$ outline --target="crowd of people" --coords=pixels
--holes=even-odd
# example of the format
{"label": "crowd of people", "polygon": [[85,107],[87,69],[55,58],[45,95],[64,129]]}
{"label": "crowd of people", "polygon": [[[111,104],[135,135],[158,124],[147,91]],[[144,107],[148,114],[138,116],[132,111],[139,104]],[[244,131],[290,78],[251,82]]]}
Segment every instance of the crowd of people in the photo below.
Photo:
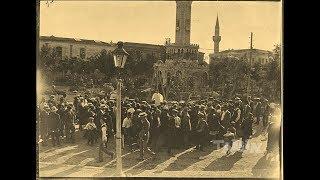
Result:
{"label": "crowd of people", "polygon": [[[145,159],[145,151],[156,157],[161,148],[166,148],[168,155],[173,155],[172,151],[177,148],[188,148],[194,146],[197,150],[202,151],[215,140],[222,139],[228,148],[226,155],[230,154],[232,143],[235,139],[241,139],[242,145],[240,151],[246,150],[246,146],[248,141],[253,134],[253,125],[262,123],[262,125],[265,129],[274,123],[275,116],[280,114],[279,105],[270,102],[266,99],[257,97],[253,98],[250,97],[242,98],[237,97],[229,100],[210,98],[204,100],[194,101],[167,102],[161,98],[153,98],[149,102],[136,99],[125,99],[121,102],[122,132],[123,139],[122,148],[127,148],[131,151],[138,147],[140,151],[139,159]],[[116,132],[116,101],[107,97],[93,97],[89,94],[75,96],[73,102],[67,102],[64,95],[58,101],[53,94],[47,99],[44,98],[37,107],[37,111],[39,128],[39,141],[43,146],[47,146],[50,139],[53,146],[60,146],[62,138],[67,143],[76,143],[75,134],[76,125],[79,125],[79,131],[83,133],[83,138],[86,138],[89,146],[92,146],[99,142],[99,161],[103,161],[103,152],[113,158],[115,154],[106,146],[114,136]],[[267,149],[273,149],[275,143],[269,142]]]}

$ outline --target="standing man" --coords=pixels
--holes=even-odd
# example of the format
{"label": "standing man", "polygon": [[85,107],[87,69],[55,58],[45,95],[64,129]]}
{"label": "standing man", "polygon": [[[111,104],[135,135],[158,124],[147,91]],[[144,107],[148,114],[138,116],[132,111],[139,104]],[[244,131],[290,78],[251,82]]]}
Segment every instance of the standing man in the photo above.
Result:
{"label": "standing man", "polygon": [[242,145],[240,149],[240,151],[244,151],[246,148],[247,143],[249,139],[253,132],[252,128],[253,120],[253,115],[254,114],[250,113],[245,116],[247,117],[244,117],[242,124],[241,122],[242,138]]}
{"label": "standing man", "polygon": [[48,124],[50,116],[49,117],[50,113],[50,107],[48,105],[44,105],[43,109],[40,109],[39,125],[40,135],[41,138],[43,143],[42,144],[43,146],[47,146],[48,132]]}
{"label": "standing man", "polygon": [[57,105],[56,101],[55,100],[55,96],[54,95],[50,95],[48,102],[49,107],[52,108],[52,107]]}
{"label": "standing man", "polygon": [[188,108],[185,104],[182,111],[181,120],[181,126],[183,138],[183,143],[184,147],[187,147],[189,144],[189,138],[191,130],[191,127],[190,116],[188,112]]}
{"label": "standing man", "polygon": [[235,124],[236,134],[239,135],[240,135],[240,131],[241,133],[240,128],[241,130],[240,126],[241,122],[242,122],[242,120],[241,116],[242,118],[241,112],[242,114],[241,109],[241,101],[239,100],[235,102],[235,106],[234,115],[235,119],[234,117]]}
{"label": "standing man", "polygon": [[196,150],[197,149],[201,151],[203,151],[203,149],[206,143],[208,126],[206,119],[206,118],[205,114],[204,114],[200,112],[198,115],[198,120],[199,118],[196,130],[197,134],[197,142],[198,142],[196,146]]}
{"label": "standing man", "polygon": [[163,101],[163,95],[160,93],[159,92],[157,89],[156,91],[153,95],[152,97],[152,101],[156,102],[155,103],[155,107],[156,106],[162,105],[161,104]]}
{"label": "standing man", "polygon": [[132,121],[134,109],[133,111],[129,109],[127,112],[127,117],[123,120],[122,127],[123,130],[125,143],[126,143],[128,147],[129,146],[131,152],[133,151],[132,142],[133,135],[132,134]]}
{"label": "standing man", "polygon": [[67,107],[66,112],[64,118],[65,116],[65,125],[66,141],[69,143],[74,143],[75,141],[74,137],[75,129],[75,115],[72,109],[72,105],[70,103]]}
{"label": "standing man", "polygon": [[175,126],[174,127],[174,134],[173,139],[174,137],[174,143],[176,147],[177,145],[180,149],[181,142],[182,143],[181,139],[182,135],[181,130],[181,119],[178,115],[178,110],[174,109],[172,111],[172,115],[174,122]]}
{"label": "standing man", "polygon": [[153,116],[152,121],[153,119],[152,128],[153,129],[152,133],[151,138],[152,136],[152,141],[151,143],[152,149],[154,152],[158,152],[158,140],[160,135],[161,119],[160,120],[161,111],[158,109],[156,109]]}
{"label": "standing man", "polygon": [[221,124],[225,129],[226,130],[229,128],[231,120],[231,114],[229,110],[228,109],[227,105],[226,104],[222,106],[222,111],[221,120]]}
{"label": "standing man", "polygon": [[57,145],[60,146],[60,138],[59,131],[60,121],[60,117],[58,113],[57,112],[58,109],[54,106],[53,106],[49,115],[49,120],[48,125],[49,133],[51,137],[53,146]]}
{"label": "standing man", "polygon": [[114,157],[114,152],[111,151],[107,149],[108,137],[108,129],[107,124],[103,121],[101,119],[101,131],[102,137],[101,142],[99,147],[99,151],[98,162],[102,162],[103,160],[103,153],[104,153],[110,156],[112,160]]}
{"label": "standing man", "polygon": [[142,125],[141,131],[139,133],[139,140],[140,152],[140,156],[139,160],[144,160],[144,151],[148,151],[150,154],[155,155],[155,153],[150,150],[147,146],[149,139],[150,135],[149,131],[150,127],[150,123],[147,118],[147,113],[143,112],[144,113],[140,113],[139,115]]}

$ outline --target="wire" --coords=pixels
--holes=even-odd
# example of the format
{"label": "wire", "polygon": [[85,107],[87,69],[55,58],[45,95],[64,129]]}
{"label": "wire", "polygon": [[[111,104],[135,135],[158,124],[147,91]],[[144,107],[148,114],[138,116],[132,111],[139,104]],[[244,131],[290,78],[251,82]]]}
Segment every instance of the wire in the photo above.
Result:
{"label": "wire", "polygon": [[215,49],[205,48],[200,48],[198,49],[205,50],[213,50]]}

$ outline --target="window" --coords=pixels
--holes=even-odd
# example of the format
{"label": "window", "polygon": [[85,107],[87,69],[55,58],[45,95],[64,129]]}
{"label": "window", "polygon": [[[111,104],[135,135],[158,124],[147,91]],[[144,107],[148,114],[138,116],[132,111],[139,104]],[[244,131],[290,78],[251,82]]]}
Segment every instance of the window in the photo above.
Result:
{"label": "window", "polygon": [[177,20],[176,23],[176,30],[179,31],[180,27],[179,20]]}
{"label": "window", "polygon": [[81,59],[85,59],[86,55],[86,51],[85,48],[80,48],[80,57]]}
{"label": "window", "polygon": [[60,46],[56,47],[56,51],[55,49],[56,53],[57,58],[62,59],[62,47],[61,48]]}
{"label": "window", "polygon": [[73,52],[73,45],[70,45],[70,58],[74,55],[72,54]]}

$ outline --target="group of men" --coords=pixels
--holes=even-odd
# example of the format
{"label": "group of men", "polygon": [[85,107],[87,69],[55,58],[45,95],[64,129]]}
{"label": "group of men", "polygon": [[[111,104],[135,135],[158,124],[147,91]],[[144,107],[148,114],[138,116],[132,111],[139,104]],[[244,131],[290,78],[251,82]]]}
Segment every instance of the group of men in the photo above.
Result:
{"label": "group of men", "polygon": [[[241,151],[246,150],[246,145],[253,132],[252,125],[262,123],[264,127],[268,127],[270,118],[275,112],[276,107],[265,99],[247,97],[242,99],[238,97],[231,100],[224,100],[211,98],[204,100],[186,102],[182,101],[178,102],[166,102],[160,93],[156,93],[150,102],[133,99],[126,99],[122,101],[121,111],[122,117],[123,148],[127,148],[132,152],[136,146],[140,149],[139,158],[141,160],[145,158],[145,152],[149,152],[152,156],[156,156],[162,147],[166,148],[168,154],[172,156],[172,150],[176,148],[186,148],[194,146],[201,151],[214,139],[224,139],[228,147],[227,154],[230,154],[233,140],[240,137],[242,141]],[[47,141],[51,138],[53,146],[61,144],[61,139],[65,137],[66,143],[74,143],[75,124],[79,124],[79,130],[84,132],[84,137],[89,138],[91,145],[100,140],[99,156],[98,160],[102,162],[103,152],[109,155],[113,158],[114,153],[108,149],[109,139],[113,138],[116,130],[116,105],[115,100],[107,98],[93,97],[87,94],[75,97],[73,103],[67,103],[65,97],[61,97],[58,102],[53,95],[47,100],[43,99],[38,107],[40,139],[43,145],[47,145]],[[88,123],[93,126],[88,135]]]}

